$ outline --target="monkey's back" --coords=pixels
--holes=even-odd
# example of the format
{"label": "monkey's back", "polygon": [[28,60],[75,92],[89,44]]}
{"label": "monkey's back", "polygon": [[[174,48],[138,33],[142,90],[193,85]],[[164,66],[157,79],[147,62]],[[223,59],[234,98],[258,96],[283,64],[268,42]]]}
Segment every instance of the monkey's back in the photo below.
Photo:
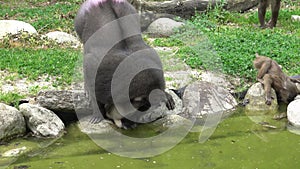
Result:
{"label": "monkey's back", "polygon": [[[109,23],[117,19],[118,19],[115,14],[111,6],[112,5],[110,1],[107,1],[107,2],[99,4],[95,6],[93,6],[85,4],[82,5],[75,19],[75,29],[79,37],[84,44],[85,44],[88,39],[97,31],[102,28]],[[116,36],[121,36],[121,32],[114,32],[115,37]],[[88,1],[84,2],[88,4]],[[88,6],[90,7],[85,7]]]}

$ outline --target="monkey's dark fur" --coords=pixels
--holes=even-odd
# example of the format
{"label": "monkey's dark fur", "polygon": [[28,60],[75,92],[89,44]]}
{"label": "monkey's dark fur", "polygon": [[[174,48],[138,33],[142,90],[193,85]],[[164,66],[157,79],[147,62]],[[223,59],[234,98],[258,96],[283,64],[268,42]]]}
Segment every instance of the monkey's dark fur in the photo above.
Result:
{"label": "monkey's dark fur", "polygon": [[[95,82],[95,98],[90,98],[93,107],[98,106],[100,110],[101,114],[97,113],[94,108],[93,116],[90,122],[93,123],[97,123],[101,121],[103,117],[112,119],[118,127],[128,128],[128,126],[120,121],[125,117],[118,115],[117,116],[112,114],[110,108],[114,106],[114,104],[122,104],[122,100],[120,103],[113,103],[111,90],[111,86],[113,75],[116,69],[123,60],[131,54],[137,51],[145,49],[152,49],[143,41],[139,26],[138,26],[133,28],[140,33],[138,34],[124,39],[111,48],[102,60],[100,65],[97,69],[97,73]],[[75,19],[75,29],[81,41],[85,44],[92,35],[98,30],[107,24],[121,17],[132,14],[136,14],[136,11],[132,5],[125,0],[87,0],[81,7]],[[155,89],[165,90],[165,83],[161,63],[158,63],[162,70],[152,69],[147,69],[141,72],[134,77],[130,84],[129,91],[129,97],[133,106],[138,109],[146,109],[150,107],[149,99],[148,97],[151,91]],[[89,95],[94,91],[90,91],[91,81],[90,83],[92,69],[95,69],[95,64],[93,58],[98,56],[89,56],[90,52],[85,49],[84,64],[84,71],[85,87]],[[169,109],[174,109],[174,102],[171,96],[167,92],[165,97],[161,97],[159,101],[164,101]],[[116,36],[122,36],[127,31],[124,23],[118,23],[120,32],[110,32]],[[153,56],[144,62],[146,64],[152,62]],[[138,25],[139,21],[137,17],[133,22]],[[118,84],[118,88],[126,88],[122,84]],[[157,55],[155,58],[160,61]]]}

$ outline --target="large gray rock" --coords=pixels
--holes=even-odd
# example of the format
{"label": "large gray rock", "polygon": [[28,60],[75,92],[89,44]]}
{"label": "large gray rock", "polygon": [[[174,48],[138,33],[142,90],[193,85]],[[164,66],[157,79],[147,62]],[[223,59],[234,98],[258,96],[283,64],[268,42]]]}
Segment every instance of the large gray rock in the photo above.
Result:
{"label": "large gray rock", "polygon": [[187,87],[184,92],[183,99],[183,104],[186,111],[183,113],[181,115],[190,119],[202,119],[207,116],[213,114],[220,115],[223,117],[231,114],[230,110],[234,109],[237,105],[237,103],[234,97],[228,91],[221,87],[208,82],[202,81],[197,81],[187,86]]}
{"label": "large gray rock", "polygon": [[76,113],[75,109],[89,112],[93,112],[92,111],[89,104],[88,98],[85,93],[84,90],[50,90],[48,91],[40,91],[38,94],[37,99],[37,103],[41,106],[45,108],[49,109],[55,112]]}
{"label": "large gray rock", "polygon": [[272,88],[272,92],[271,97],[275,99],[272,99],[271,105],[269,105],[265,104],[265,91],[262,84],[260,83],[256,83],[250,87],[245,97],[245,101],[246,99],[249,103],[246,106],[246,110],[253,111],[272,111],[277,110],[278,106],[276,94],[274,90]]}
{"label": "large gray rock", "polygon": [[49,137],[56,137],[61,135],[64,129],[64,124],[60,119],[55,113],[48,109],[27,103],[23,104],[22,103],[19,107],[21,112],[24,116],[28,127],[35,135]]}
{"label": "large gray rock", "polygon": [[300,100],[295,100],[293,101],[288,105],[287,110],[287,117],[289,122],[293,125],[297,127],[300,127]]}
{"label": "large gray rock", "polygon": [[26,126],[25,121],[23,116],[16,108],[0,103],[0,140],[5,140],[15,136],[22,135],[26,132]]}
{"label": "large gray rock", "polygon": [[30,33],[37,33],[36,29],[32,26],[29,24],[22,21],[12,20],[0,20],[0,39],[7,34],[16,34],[21,31],[24,31]]}
{"label": "large gray rock", "polygon": [[59,43],[71,43],[77,45],[81,44],[80,43],[78,39],[74,36],[64,32],[58,31],[53,31],[55,32],[50,32],[45,35],[47,37],[50,39],[54,40]]}
{"label": "large gray rock", "polygon": [[227,80],[228,78],[223,74],[213,72],[205,71],[207,72],[202,72],[201,76],[200,74],[200,79],[202,79],[202,81],[206,81],[214,84],[217,86],[224,87],[222,88],[229,89],[234,88],[234,86]]}
{"label": "large gray rock", "polygon": [[145,31],[152,22],[159,18],[168,18],[173,19],[177,17],[174,15],[163,13],[164,14],[156,13],[155,13],[151,11],[142,11],[144,12],[139,12],[140,18],[140,23],[142,32],[143,31]]}
{"label": "large gray rock", "polygon": [[181,22],[177,22],[171,19],[167,18],[159,18],[150,24],[146,32],[151,35],[153,36],[160,37],[166,37],[171,36],[174,32],[174,30],[185,24]]}

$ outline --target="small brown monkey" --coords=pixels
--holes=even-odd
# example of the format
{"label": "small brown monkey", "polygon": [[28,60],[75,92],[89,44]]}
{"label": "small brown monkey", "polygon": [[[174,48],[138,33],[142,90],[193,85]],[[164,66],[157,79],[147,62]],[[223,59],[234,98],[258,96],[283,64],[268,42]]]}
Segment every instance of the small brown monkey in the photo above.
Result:
{"label": "small brown monkey", "polygon": [[[280,0],[261,0],[259,1],[258,12],[258,16],[261,28],[265,28],[267,27],[272,28],[276,26],[277,21],[279,13],[280,7]],[[266,26],[265,22],[265,18],[266,10],[269,5],[269,3],[271,3],[271,7],[272,15],[270,20],[267,24]]]}
{"label": "small brown monkey", "polygon": [[275,90],[279,100],[284,102],[287,103],[291,102],[294,98],[296,96],[300,93],[297,88],[295,84],[296,83],[293,83],[290,77],[284,74],[281,68],[276,61],[272,60],[272,59],[265,56],[261,56],[256,53],[256,57],[254,61],[253,60],[254,67],[258,70],[257,79],[260,82],[264,85],[264,89],[266,94],[266,104],[269,105],[271,104],[271,87]]}

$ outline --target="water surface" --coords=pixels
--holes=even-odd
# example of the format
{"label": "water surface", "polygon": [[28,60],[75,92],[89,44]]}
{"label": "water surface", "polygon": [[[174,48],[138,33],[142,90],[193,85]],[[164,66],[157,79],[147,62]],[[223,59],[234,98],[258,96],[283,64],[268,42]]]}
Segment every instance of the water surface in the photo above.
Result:
{"label": "water surface", "polygon": [[[134,169],[148,168],[159,169],[199,169],[197,168],[210,169],[212,168],[221,169],[244,168],[242,169],[270,168],[274,169],[279,168],[281,169],[300,168],[300,136],[290,132],[286,129],[286,118],[280,121],[268,120],[269,124],[278,128],[276,129],[271,129],[256,123],[243,113],[238,112],[221,122],[211,137],[206,142],[202,143],[198,142],[199,133],[195,132],[190,133],[176,146],[172,149],[160,155],[151,158],[135,159],[117,156],[104,150],[98,146],[86,135],[80,132],[76,125],[72,125],[68,126],[66,134],[58,139],[39,139],[30,137],[14,140],[7,145],[0,146],[1,153],[6,150],[25,146],[29,147],[21,157],[10,159],[1,157],[0,164],[3,168],[28,168],[32,169],[51,168],[76,168],[80,169],[87,168],[94,168],[111,169],[115,168]],[[153,135],[154,131],[146,127],[141,127],[135,130],[130,131],[130,135],[146,136]]]}

